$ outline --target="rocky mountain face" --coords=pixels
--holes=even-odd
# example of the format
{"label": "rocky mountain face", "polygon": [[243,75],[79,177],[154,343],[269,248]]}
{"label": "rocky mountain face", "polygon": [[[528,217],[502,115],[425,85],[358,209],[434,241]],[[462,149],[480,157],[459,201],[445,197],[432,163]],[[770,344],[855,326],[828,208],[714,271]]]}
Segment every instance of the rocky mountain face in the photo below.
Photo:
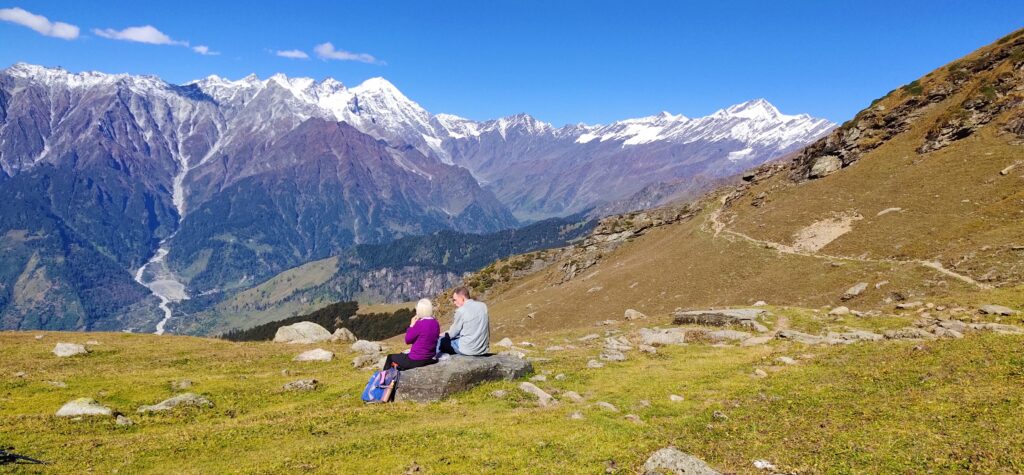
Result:
{"label": "rocky mountain face", "polygon": [[[717,181],[811,141],[833,125],[805,115],[787,116],[762,99],[738,105],[697,120],[667,113],[600,126],[572,125],[558,129],[524,114],[482,122],[426,111],[381,77],[349,88],[334,80],[251,76],[234,81],[212,76],[183,85],[171,85],[155,77],[85,73],[18,64],[0,72],[0,192],[13,204],[0,213],[6,255],[0,283],[0,326],[7,328],[45,328],[162,330],[175,305],[192,296],[239,292],[300,264],[338,254],[355,245],[379,243],[446,230],[468,233],[494,232],[526,222],[588,210],[597,213],[635,209],[697,193]],[[397,295],[406,283],[368,294]]]}

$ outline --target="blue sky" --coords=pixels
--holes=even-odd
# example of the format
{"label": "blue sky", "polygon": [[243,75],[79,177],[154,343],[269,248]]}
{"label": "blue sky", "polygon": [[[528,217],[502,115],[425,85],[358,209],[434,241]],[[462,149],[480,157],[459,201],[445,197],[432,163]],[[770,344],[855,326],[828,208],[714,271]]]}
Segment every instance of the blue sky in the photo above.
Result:
{"label": "blue sky", "polygon": [[[709,1],[493,1],[283,2],[253,1],[242,7],[236,2],[39,1],[1,2],[0,68],[21,61],[69,69],[154,74],[176,84],[213,74],[236,79],[253,72],[264,78],[276,72],[319,79],[331,76],[352,87],[368,77],[383,76],[428,110],[484,119],[524,112],[557,125],[580,122],[603,123],[667,111],[696,117],[751,98],[765,97],[786,113],[803,112],[841,122],[888,91],[1024,26],[1024,1]],[[276,51],[302,51],[309,59],[278,57]],[[13,8],[44,17],[48,22],[33,21]],[[116,38],[132,38],[172,44],[150,44]],[[193,48],[207,46],[206,55]],[[127,30],[147,25],[155,29]]]}

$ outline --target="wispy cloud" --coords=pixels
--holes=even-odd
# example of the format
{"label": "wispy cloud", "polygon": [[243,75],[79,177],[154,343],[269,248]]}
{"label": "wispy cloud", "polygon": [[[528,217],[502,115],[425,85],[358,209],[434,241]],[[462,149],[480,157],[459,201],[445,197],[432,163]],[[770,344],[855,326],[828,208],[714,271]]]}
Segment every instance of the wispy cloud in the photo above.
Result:
{"label": "wispy cloud", "polygon": [[208,46],[202,45],[198,45],[191,48],[193,51],[202,55],[212,56],[219,55],[221,52],[211,51]]}
{"label": "wispy cloud", "polygon": [[109,29],[93,29],[92,32],[99,36],[110,39],[160,45],[175,45],[188,46],[188,41],[177,41],[172,39],[167,35],[151,25],[129,27],[122,30]]}
{"label": "wispy cloud", "polygon": [[334,44],[327,42],[315,46],[314,51],[319,58],[327,60],[355,61],[372,64],[386,64],[379,60],[370,54],[362,53],[354,53],[342,50],[335,49]]}
{"label": "wispy cloud", "polygon": [[310,55],[300,50],[278,50],[274,52],[276,56],[295,59],[308,59]]}
{"label": "wispy cloud", "polygon": [[157,45],[169,45],[189,47],[193,51],[199,54],[209,56],[218,55],[221,53],[211,50],[207,45],[201,45],[191,46],[189,41],[173,39],[168,35],[151,25],[129,27],[122,30],[118,30],[110,28],[102,29],[92,29],[93,33],[101,37],[117,40],[134,42]]}
{"label": "wispy cloud", "polygon": [[63,22],[52,22],[46,17],[32,13],[20,8],[15,7],[0,9],[0,20],[11,22],[30,28],[43,35],[53,37],[69,40],[76,39],[79,35],[79,27]]}

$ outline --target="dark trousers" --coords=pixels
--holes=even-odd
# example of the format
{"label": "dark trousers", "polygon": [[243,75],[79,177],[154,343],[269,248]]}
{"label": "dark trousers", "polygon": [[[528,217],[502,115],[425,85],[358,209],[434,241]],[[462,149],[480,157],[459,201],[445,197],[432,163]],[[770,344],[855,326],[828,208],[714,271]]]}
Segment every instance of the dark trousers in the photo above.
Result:
{"label": "dark trousers", "polygon": [[410,359],[408,354],[404,353],[398,353],[394,354],[389,354],[386,358],[383,368],[385,370],[392,367],[392,362],[398,365],[397,369],[400,371],[426,366],[438,362],[434,359],[420,360],[416,360]]}
{"label": "dark trousers", "polygon": [[438,347],[439,353],[444,353],[453,355],[458,353],[452,345],[452,340],[446,332],[439,340]]}

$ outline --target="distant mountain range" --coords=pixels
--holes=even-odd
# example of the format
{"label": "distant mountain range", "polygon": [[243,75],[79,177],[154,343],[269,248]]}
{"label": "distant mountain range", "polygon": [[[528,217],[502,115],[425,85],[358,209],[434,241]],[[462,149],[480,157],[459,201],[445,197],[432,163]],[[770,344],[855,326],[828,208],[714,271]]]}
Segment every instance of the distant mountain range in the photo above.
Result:
{"label": "distant mountain range", "polygon": [[667,114],[597,126],[575,125],[556,128],[524,114],[480,123],[446,114],[430,114],[383,78],[373,78],[351,89],[332,79],[322,81],[278,75],[229,81],[215,76],[177,86],[154,77],[67,71],[19,63],[0,72],[0,196],[8,204],[0,213],[0,234],[6,255],[0,260],[0,328],[119,329],[149,330],[184,297],[214,292],[229,296],[303,263],[336,255],[357,244],[375,244],[445,230],[483,234],[519,226],[521,222],[566,215],[616,203],[649,203],[642,195],[654,186],[660,201],[698,191],[712,182],[806,145],[834,126],[824,119],[783,115],[763,99],[737,105],[696,120]]}

